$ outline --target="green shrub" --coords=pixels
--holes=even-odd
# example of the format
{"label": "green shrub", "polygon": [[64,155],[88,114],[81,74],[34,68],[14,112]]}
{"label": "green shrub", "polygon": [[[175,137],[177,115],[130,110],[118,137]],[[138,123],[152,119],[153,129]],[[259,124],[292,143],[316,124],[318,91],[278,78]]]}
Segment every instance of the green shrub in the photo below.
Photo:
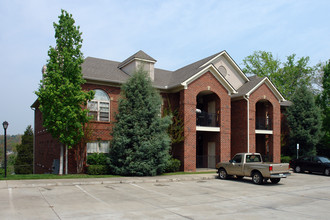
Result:
{"label": "green shrub", "polygon": [[109,167],[106,165],[89,165],[87,168],[87,174],[92,175],[102,175],[109,174]]}
{"label": "green shrub", "polygon": [[169,161],[165,170],[165,172],[175,172],[179,171],[181,165],[181,161],[177,159],[173,158],[172,157]]}
{"label": "green shrub", "polygon": [[281,162],[284,163],[289,163],[289,162],[292,158],[289,156],[281,156]]}
{"label": "green shrub", "polygon": [[87,164],[90,165],[107,165],[107,160],[108,158],[105,154],[101,153],[94,153],[92,154],[87,156]]}

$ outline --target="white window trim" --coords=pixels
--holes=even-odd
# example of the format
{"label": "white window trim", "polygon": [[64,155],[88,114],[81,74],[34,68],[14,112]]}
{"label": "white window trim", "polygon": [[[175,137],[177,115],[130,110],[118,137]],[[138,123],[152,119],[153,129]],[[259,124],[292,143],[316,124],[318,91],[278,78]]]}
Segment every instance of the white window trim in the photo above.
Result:
{"label": "white window trim", "polygon": [[[97,116],[96,120],[92,120],[94,121],[105,122],[110,122],[110,100],[111,100],[110,96],[106,93],[108,95],[109,101],[98,100],[94,99],[89,102],[96,102],[97,104],[97,109],[96,114],[97,112]],[[107,103],[109,107],[108,116],[108,120],[106,121],[100,120],[100,103]],[[100,89],[94,89],[94,91],[96,90],[100,90],[104,92],[106,92]],[[92,112],[96,112],[94,111],[89,111]]]}

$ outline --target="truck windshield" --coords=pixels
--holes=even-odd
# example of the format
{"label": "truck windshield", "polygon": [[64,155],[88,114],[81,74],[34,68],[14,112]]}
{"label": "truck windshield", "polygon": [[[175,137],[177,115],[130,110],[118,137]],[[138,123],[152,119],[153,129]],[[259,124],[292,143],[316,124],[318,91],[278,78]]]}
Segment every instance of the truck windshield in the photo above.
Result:
{"label": "truck windshield", "polygon": [[262,162],[261,161],[260,155],[246,155],[246,163],[258,162]]}

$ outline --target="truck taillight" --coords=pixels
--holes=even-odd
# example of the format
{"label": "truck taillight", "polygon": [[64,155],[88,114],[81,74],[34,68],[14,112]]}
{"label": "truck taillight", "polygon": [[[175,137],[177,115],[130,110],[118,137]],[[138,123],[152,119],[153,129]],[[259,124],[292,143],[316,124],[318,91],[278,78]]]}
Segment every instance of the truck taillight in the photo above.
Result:
{"label": "truck taillight", "polygon": [[269,167],[269,171],[273,171],[273,168],[271,164]]}

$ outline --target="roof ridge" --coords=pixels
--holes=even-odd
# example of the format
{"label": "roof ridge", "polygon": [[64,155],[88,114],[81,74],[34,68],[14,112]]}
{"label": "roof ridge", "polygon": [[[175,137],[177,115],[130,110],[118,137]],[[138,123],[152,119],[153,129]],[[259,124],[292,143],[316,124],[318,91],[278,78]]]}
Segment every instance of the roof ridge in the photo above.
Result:
{"label": "roof ridge", "polygon": [[152,62],[156,62],[158,60],[156,60],[149,55],[144,52],[145,51],[140,50],[139,51],[129,57],[122,62],[118,65],[118,68],[120,68],[127,64],[128,63],[132,60],[137,59],[142,59],[147,60]]}

